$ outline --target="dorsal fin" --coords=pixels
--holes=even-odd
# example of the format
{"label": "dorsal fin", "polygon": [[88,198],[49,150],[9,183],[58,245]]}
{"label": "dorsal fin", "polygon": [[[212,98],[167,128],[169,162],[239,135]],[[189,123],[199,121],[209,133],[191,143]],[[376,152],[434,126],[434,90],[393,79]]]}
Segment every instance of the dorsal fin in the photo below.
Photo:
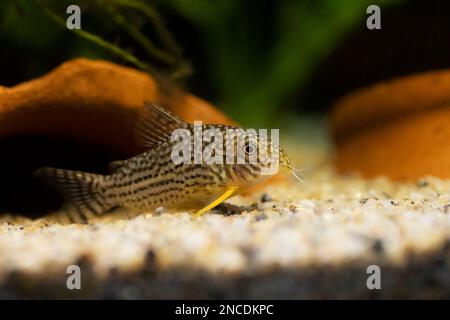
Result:
{"label": "dorsal fin", "polygon": [[175,129],[184,128],[188,128],[189,124],[179,118],[160,106],[146,101],[142,110],[140,113],[135,126],[135,136],[138,142],[143,146],[147,148],[152,148],[160,143],[169,139]]}

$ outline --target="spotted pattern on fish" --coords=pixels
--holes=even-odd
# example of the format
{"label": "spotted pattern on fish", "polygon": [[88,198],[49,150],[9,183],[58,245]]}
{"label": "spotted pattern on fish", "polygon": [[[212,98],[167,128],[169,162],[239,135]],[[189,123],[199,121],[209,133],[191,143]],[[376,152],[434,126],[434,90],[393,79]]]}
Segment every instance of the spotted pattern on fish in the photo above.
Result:
{"label": "spotted pattern on fish", "polygon": [[[126,160],[113,162],[110,166],[111,174],[103,175],[52,168],[41,168],[34,175],[58,189],[67,201],[75,205],[76,213],[69,217],[71,221],[86,223],[91,217],[99,215],[115,207],[121,206],[143,210],[153,210],[160,207],[171,210],[195,210],[203,207],[225,192],[230,185],[236,185],[240,192],[261,179],[261,172],[262,164],[209,164],[203,163],[195,165],[193,155],[190,163],[175,164],[172,160],[171,156],[174,145],[178,142],[172,142],[170,138],[173,131],[179,127],[190,131],[192,137],[199,133],[194,130],[194,126],[185,122],[161,107],[152,104],[146,103],[136,125],[136,135],[149,150],[132,158]],[[238,128],[233,126],[205,124],[202,129],[217,129],[225,136],[227,130]],[[280,148],[280,153],[279,157],[280,165],[292,169],[292,164],[284,150]],[[270,143],[262,140],[260,147],[267,148]],[[234,144],[233,140],[225,140],[223,146]],[[225,151],[223,155],[225,163]]]}

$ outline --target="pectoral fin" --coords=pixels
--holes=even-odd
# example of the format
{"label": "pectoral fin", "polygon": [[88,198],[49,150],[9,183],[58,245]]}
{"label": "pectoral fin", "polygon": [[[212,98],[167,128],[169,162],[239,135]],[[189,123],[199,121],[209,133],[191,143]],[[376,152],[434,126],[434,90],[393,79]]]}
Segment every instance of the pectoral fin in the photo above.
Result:
{"label": "pectoral fin", "polygon": [[208,205],[201,209],[195,213],[196,216],[200,216],[204,214],[206,212],[212,209],[232,196],[238,188],[239,187],[234,186],[230,186],[225,192],[212,202]]}

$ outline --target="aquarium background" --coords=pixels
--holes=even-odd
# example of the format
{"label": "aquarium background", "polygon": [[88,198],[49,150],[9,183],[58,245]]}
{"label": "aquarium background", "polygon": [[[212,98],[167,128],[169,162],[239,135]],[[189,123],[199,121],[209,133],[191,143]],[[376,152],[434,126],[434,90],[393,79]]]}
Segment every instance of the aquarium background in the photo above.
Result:
{"label": "aquarium background", "polygon": [[[308,1],[204,0],[0,0],[0,130],[0,172],[0,298],[115,299],[435,299],[450,298],[450,110],[450,41],[450,1],[312,0]],[[65,205],[62,196],[33,177],[38,168],[51,167],[107,174],[110,161],[125,159],[141,152],[133,147],[133,116],[137,116],[145,96],[156,100],[175,112],[196,118],[226,123],[228,119],[216,107],[245,127],[280,128],[280,145],[288,152],[303,183],[288,175],[279,175],[247,193],[232,198],[222,206],[199,218],[183,208],[178,212],[121,208],[90,219],[88,224],[70,223],[71,208]],[[66,7],[72,3],[81,6],[81,31],[66,29]],[[381,30],[366,29],[367,8],[374,3],[381,7]],[[68,290],[68,266],[78,265],[83,274],[83,290]],[[382,290],[368,288],[368,269],[375,264],[382,270]],[[381,81],[381,85],[340,103],[334,113],[329,113],[339,98],[354,90]],[[431,70],[440,71],[401,79],[393,85],[383,82],[395,77]],[[120,67],[117,63],[148,72],[152,77]],[[164,86],[181,86],[187,94],[169,89]],[[95,62],[77,57],[107,60],[115,63]],[[160,88],[153,88],[153,79],[159,80]],[[34,78],[28,85],[13,87]]]}
{"label": "aquarium background", "polygon": [[[393,77],[431,69],[444,68],[450,66],[450,29],[447,22],[450,11],[450,3],[445,1],[382,1],[348,0],[296,1],[160,0],[156,1],[122,0],[57,1],[53,0],[9,0],[0,2],[0,85],[10,86],[44,74],[68,59],[78,57],[105,59],[157,73],[164,79],[170,79],[197,95],[210,101],[245,126],[270,126],[289,127],[291,120],[306,114],[317,116],[325,113],[337,98],[356,88]],[[64,28],[67,5],[77,3],[81,8],[83,36]],[[381,7],[381,30],[367,30],[366,25],[366,7],[374,3]],[[107,45],[121,48],[129,57],[113,52]],[[96,35],[101,42],[86,38]],[[135,58],[139,63],[130,62],[130,57]]]}

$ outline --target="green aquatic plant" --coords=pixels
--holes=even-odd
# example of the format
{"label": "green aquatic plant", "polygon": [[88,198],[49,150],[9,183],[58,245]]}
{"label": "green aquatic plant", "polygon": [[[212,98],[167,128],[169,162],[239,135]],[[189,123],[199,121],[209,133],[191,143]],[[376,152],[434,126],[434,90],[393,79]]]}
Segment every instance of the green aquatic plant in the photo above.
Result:
{"label": "green aquatic plant", "polygon": [[[369,0],[276,1],[182,0],[81,0],[76,2],[82,9],[82,30],[69,30],[65,27],[66,9],[73,1],[65,0],[16,0],[0,3],[0,36],[4,43],[13,43],[18,50],[35,52],[36,62],[26,61],[29,69],[25,75],[33,76],[44,72],[66,59],[77,56],[107,59],[120,63],[128,64],[154,74],[161,74],[188,87],[193,83],[201,82],[199,95],[206,97],[244,125],[249,126],[265,126],[278,124],[275,119],[289,118],[290,112],[295,106],[285,106],[289,98],[302,91],[319,63],[337,46],[350,31],[356,28],[365,28],[367,6],[373,3]],[[376,3],[383,9],[402,0],[383,0]],[[173,27],[179,22],[190,27],[186,31],[179,27]],[[185,52],[186,48],[191,49],[189,58]],[[166,23],[166,18],[170,18],[171,24]]]}
{"label": "green aquatic plant", "polygon": [[[149,4],[143,1],[133,0],[96,0],[88,2],[80,1],[77,5],[84,6],[82,5],[90,6],[107,14],[107,18],[120,28],[141,47],[146,51],[148,61],[154,60],[164,64],[169,70],[170,77],[175,80],[189,75],[191,71],[190,64],[183,58],[181,49],[177,44],[172,35],[155,9]],[[145,71],[156,74],[158,69],[149,62],[145,62],[137,56],[115,44],[104,39],[103,37],[82,29],[74,29],[73,32],[79,36],[101,47],[122,58],[129,63]],[[125,11],[131,9],[142,15],[150,22],[163,47],[159,48],[151,39],[142,32],[138,26],[132,23],[133,17],[128,15]],[[58,13],[50,4],[55,1],[35,0],[42,9],[45,14],[62,27],[66,27],[65,17]],[[59,4],[59,8],[64,8],[66,4],[63,5]]]}

